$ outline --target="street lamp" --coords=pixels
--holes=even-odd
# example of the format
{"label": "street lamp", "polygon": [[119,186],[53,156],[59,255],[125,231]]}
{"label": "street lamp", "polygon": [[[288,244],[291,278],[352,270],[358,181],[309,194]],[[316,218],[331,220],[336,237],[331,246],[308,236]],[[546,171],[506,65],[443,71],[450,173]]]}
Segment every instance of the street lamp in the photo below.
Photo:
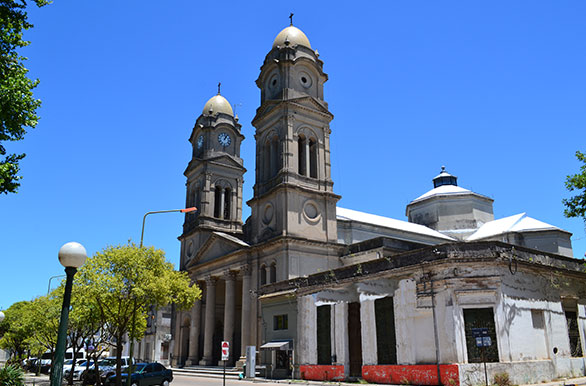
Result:
{"label": "street lamp", "polygon": [[176,212],[187,213],[192,212],[197,210],[197,208],[195,207],[188,207],[190,208],[180,209],[167,210],[155,211],[147,212],[143,217],[142,228],[141,232],[140,247],[142,248],[143,244],[143,240],[145,223],[146,217],[150,214],[165,213]]}
{"label": "street lamp", "polygon": [[53,368],[51,372],[51,386],[61,386],[62,382],[64,357],[66,345],[68,318],[73,278],[78,268],[82,266],[86,259],[87,255],[85,248],[80,244],[76,242],[70,242],[63,245],[60,249],[58,255],[60,263],[65,267],[66,277],[66,283],[61,314],[59,326],[58,335]]}
{"label": "street lamp", "polygon": [[0,312],[0,322],[1,322],[5,319],[5,315],[1,310]]}
{"label": "street lamp", "polygon": [[[185,213],[193,212],[198,209],[195,207],[188,207],[190,208],[168,210],[154,211],[147,212],[143,217],[140,244],[141,250],[143,246],[143,240],[144,232],[146,217],[151,214],[166,213],[176,212]],[[129,355],[130,361],[130,370],[128,374],[132,374],[133,364],[134,337],[135,331],[135,321],[136,311],[137,310],[133,309],[130,339]],[[130,386],[131,377],[129,375],[127,378],[127,385]]]}

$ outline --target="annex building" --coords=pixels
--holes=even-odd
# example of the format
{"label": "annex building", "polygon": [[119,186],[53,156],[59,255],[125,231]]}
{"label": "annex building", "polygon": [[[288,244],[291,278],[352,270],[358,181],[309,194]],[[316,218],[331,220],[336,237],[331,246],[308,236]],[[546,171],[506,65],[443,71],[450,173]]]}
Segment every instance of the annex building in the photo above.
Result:
{"label": "annex building", "polygon": [[506,371],[514,383],[535,383],[560,377],[585,374],[584,356],[586,307],[586,274],[582,260],[573,259],[570,233],[521,213],[495,220],[492,199],[459,186],[456,177],[443,169],[433,180],[433,188],[407,204],[405,221],[336,206],[340,197],[333,189],[330,158],[331,115],[324,97],[324,85],[328,78],[318,55],[303,32],[291,25],[278,34],[262,65],[257,81],[262,101],[251,124],[255,127],[256,155],[254,195],[247,203],[252,215],[242,222],[242,188],[245,166],[239,152],[243,139],[241,126],[228,101],[219,93],[206,103],[191,132],[192,158],[186,168],[187,206],[197,206],[198,212],[186,214],[182,235],[180,267],[203,289],[203,298],[187,311],[177,311],[173,317],[172,364],[176,366],[220,365],[220,341],[231,342],[229,366],[241,366],[245,359],[247,346],[257,346],[257,363],[267,367],[267,376],[327,380],[362,378],[373,382],[401,384],[483,384],[485,375],[480,363],[486,360],[489,378]]}

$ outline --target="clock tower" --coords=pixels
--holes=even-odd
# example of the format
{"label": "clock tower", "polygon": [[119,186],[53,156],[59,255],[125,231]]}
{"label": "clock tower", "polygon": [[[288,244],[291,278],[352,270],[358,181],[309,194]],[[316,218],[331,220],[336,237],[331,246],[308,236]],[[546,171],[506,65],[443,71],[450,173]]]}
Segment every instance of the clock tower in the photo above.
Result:
{"label": "clock tower", "polygon": [[280,32],[274,41],[271,51],[266,56],[256,83],[261,91],[261,104],[252,123],[256,130],[256,177],[253,198],[247,203],[251,206],[250,235],[253,243],[267,240],[277,236],[292,236],[314,241],[337,242],[336,203],[341,197],[333,193],[330,159],[330,122],[333,118],[324,99],[324,85],[328,77],[323,71],[323,64],[317,52],[312,49],[309,40],[301,30],[291,25]]}
{"label": "clock tower", "polygon": [[196,122],[189,140],[193,146],[192,158],[183,174],[187,177],[186,188],[186,207],[196,206],[198,210],[186,215],[182,234],[179,238],[181,242],[181,266],[190,259],[213,231],[220,231],[240,238],[242,233],[242,195],[243,175],[246,170],[240,157],[240,146],[245,137],[240,133],[241,126],[228,101],[221,95],[218,85],[218,94],[208,100]]}

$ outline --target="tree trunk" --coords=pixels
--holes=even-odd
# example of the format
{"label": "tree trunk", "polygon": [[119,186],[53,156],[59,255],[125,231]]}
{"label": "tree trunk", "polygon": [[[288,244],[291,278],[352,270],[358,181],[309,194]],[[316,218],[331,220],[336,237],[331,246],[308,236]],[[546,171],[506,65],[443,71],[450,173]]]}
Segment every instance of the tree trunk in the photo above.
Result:
{"label": "tree trunk", "polygon": [[117,352],[116,355],[116,385],[118,386],[122,386],[121,377],[121,365],[122,365],[121,361],[123,344],[122,345],[123,340],[123,336],[117,336],[116,343]]}

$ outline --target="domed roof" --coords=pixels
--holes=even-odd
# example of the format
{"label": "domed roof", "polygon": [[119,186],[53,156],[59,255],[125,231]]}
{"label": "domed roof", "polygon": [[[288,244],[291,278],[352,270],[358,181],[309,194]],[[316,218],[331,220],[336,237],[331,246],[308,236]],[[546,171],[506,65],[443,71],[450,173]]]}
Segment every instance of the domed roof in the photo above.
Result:
{"label": "domed roof", "polygon": [[273,43],[273,48],[285,45],[285,41],[288,41],[291,46],[300,45],[311,48],[310,43],[306,35],[299,29],[291,25],[280,32],[275,39]]}
{"label": "domed roof", "polygon": [[215,115],[218,113],[224,113],[229,115],[233,117],[234,115],[233,110],[229,102],[222,95],[218,94],[208,100],[204,106],[202,114],[206,115],[212,113],[210,114]]}

